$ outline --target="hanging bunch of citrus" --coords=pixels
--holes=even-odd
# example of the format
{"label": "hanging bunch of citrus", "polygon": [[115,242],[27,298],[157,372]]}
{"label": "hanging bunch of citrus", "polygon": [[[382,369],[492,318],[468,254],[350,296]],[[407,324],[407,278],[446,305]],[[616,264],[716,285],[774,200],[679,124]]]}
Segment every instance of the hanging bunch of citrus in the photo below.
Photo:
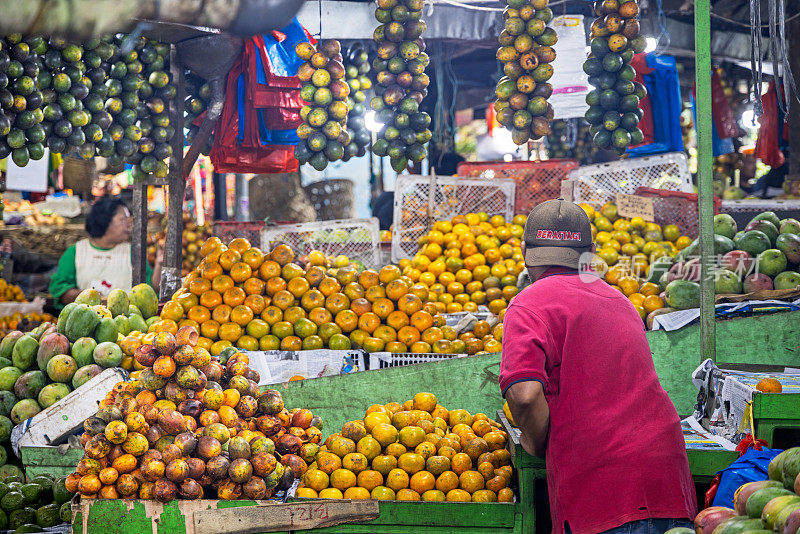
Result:
{"label": "hanging bunch of citrus", "polygon": [[374,155],[389,156],[393,169],[400,173],[411,163],[420,163],[427,155],[425,145],[432,137],[429,127],[431,120],[427,113],[420,111],[419,107],[427,92],[429,78],[424,72],[429,63],[422,37],[427,25],[421,19],[424,0],[379,0],[375,15],[380,24],[374,32],[374,39],[378,44],[377,58],[373,61],[376,77],[375,96],[369,104],[376,113],[376,120],[384,126],[378,133],[378,140],[373,147]]}
{"label": "hanging bunch of citrus", "polygon": [[344,57],[345,77],[351,91],[348,101],[350,108],[347,124],[347,131],[352,141],[345,148],[345,154],[342,161],[347,161],[352,157],[360,157],[366,155],[366,148],[370,141],[371,132],[366,128],[364,117],[366,110],[365,102],[367,93],[372,87],[372,82],[367,75],[370,70],[367,52],[361,42],[352,44]]}
{"label": "hanging bunch of citrus", "polygon": [[552,85],[546,82],[553,76],[552,62],[556,55],[553,46],[558,41],[555,30],[547,26],[554,16],[548,5],[548,0],[508,0],[503,14],[505,23],[499,38],[500,47],[497,52],[497,57],[504,65],[504,77],[500,79],[496,88],[497,100],[495,104],[498,122],[512,131],[512,140],[520,146],[530,139],[538,139],[550,132],[549,124],[554,115],[552,106],[546,101],[552,94]]}
{"label": "hanging bunch of citrus", "polygon": [[590,130],[594,142],[599,148],[615,150],[623,154],[629,145],[637,145],[643,141],[643,135],[638,126],[643,114],[638,102],[647,95],[644,85],[634,80],[636,73],[631,63],[634,54],[644,51],[645,39],[641,34],[638,18],[639,6],[636,0],[598,0],[595,4],[595,10],[598,17],[591,26],[591,52],[583,67],[594,89],[587,94],[586,103],[590,106],[584,117],[592,126]]}
{"label": "hanging bunch of citrus", "polygon": [[298,68],[297,76],[303,84],[300,95],[308,104],[299,111],[303,122],[297,129],[297,133],[302,142],[295,148],[294,156],[301,164],[309,163],[317,170],[324,170],[329,162],[341,160],[345,154],[345,147],[350,144],[351,140],[346,128],[350,108],[347,102],[351,89],[345,79],[345,69],[342,61],[341,46],[338,40],[320,40],[317,45],[307,42],[300,42],[295,49],[298,57],[307,61]]}
{"label": "hanging bunch of citrus", "polygon": [[315,460],[304,473],[296,493],[297,497],[425,501],[475,502],[513,502],[514,493],[511,487],[513,475],[509,452],[505,447],[508,437],[497,422],[480,413],[472,414],[462,409],[448,410],[439,404],[434,394],[423,392],[402,404],[395,402],[371,405],[362,419],[346,422],[340,432],[331,434],[320,449]]}

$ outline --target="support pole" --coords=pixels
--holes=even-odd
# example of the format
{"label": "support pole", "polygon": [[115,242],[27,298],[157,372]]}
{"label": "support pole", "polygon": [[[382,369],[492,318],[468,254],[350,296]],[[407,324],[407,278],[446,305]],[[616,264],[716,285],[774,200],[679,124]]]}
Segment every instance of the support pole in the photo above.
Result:
{"label": "support pole", "polygon": [[185,98],[184,77],[184,68],[178,59],[174,44],[171,48],[170,61],[171,76],[176,89],[176,97],[171,101],[170,110],[170,124],[175,128],[175,133],[171,141],[172,153],[170,157],[168,181],[169,189],[169,203],[167,217],[167,229],[165,242],[164,261],[159,289],[160,297],[162,301],[169,299],[180,286],[181,282],[183,216],[183,205],[186,182],[183,175],[183,156],[184,138],[183,103]]}
{"label": "support pole", "polygon": [[700,330],[702,359],[716,359],[715,334],[714,279],[713,195],[713,178],[712,161],[713,157],[712,138],[711,64],[710,41],[710,0],[695,0],[694,9],[695,35],[695,65],[697,116],[697,142],[698,164],[697,174],[699,194],[699,223],[701,266],[700,299]]}
{"label": "support pole", "polygon": [[133,185],[132,209],[133,224],[131,241],[132,251],[131,262],[132,260],[132,281],[134,285],[148,282],[146,279],[146,247],[147,225],[147,184],[143,182],[135,182]]}

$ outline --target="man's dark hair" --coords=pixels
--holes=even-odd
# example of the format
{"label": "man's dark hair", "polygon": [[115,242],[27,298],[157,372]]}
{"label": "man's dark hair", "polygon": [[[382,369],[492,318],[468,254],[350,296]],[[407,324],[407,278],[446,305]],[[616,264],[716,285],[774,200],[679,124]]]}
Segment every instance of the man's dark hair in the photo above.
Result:
{"label": "man's dark hair", "polygon": [[97,238],[102,237],[106,232],[111,222],[119,207],[127,207],[125,203],[119,196],[115,197],[103,197],[99,199],[93,204],[85,222],[85,228],[90,237]]}

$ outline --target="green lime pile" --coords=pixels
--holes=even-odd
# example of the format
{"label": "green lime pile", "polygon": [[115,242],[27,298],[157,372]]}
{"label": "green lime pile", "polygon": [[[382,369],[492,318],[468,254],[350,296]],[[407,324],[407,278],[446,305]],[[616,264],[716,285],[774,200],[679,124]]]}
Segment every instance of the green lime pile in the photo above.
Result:
{"label": "green lime pile", "polygon": [[644,85],[634,80],[636,73],[631,63],[634,54],[644,51],[645,40],[641,33],[638,19],[639,7],[635,0],[599,0],[594,4],[598,17],[591,26],[591,51],[583,66],[584,72],[589,75],[589,83],[595,88],[586,95],[586,103],[590,106],[585,115],[585,119],[591,126],[590,130],[594,143],[601,149],[613,149],[623,154],[629,145],[637,145],[643,141],[643,134],[638,125],[643,115],[638,102],[648,94]]}
{"label": "green lime pile", "polygon": [[530,139],[538,139],[550,132],[549,124],[554,115],[552,106],[547,101],[553,90],[548,80],[553,76],[552,61],[557,57],[553,47],[557,41],[556,31],[546,25],[553,19],[553,12],[548,6],[548,0],[507,0],[507,6],[504,11],[504,27],[498,39],[500,47],[497,52],[497,57],[504,65],[504,76],[499,80],[495,92],[497,99],[495,106],[498,122],[512,131],[512,140],[520,146]]}
{"label": "green lime pile", "polygon": [[350,108],[347,101],[350,94],[350,85],[344,80],[345,70],[342,59],[340,42],[336,40],[320,40],[317,46],[307,42],[300,42],[295,49],[298,57],[306,62],[299,67],[297,75],[303,84],[300,95],[308,104],[301,108],[300,115],[303,122],[297,129],[298,136],[302,142],[296,146],[294,154],[300,164],[309,163],[316,169],[320,171],[326,168],[328,163],[343,159],[346,146],[350,144],[351,140],[346,128]]}
{"label": "green lime pile", "polygon": [[372,82],[368,76],[370,69],[367,52],[361,42],[357,42],[350,46],[344,56],[345,78],[347,83],[350,87],[350,95],[347,100],[350,108],[347,124],[347,131],[352,141],[345,148],[345,154],[342,161],[347,161],[351,158],[364,156],[371,137],[370,131],[366,128],[364,117],[366,110],[364,103],[366,99],[366,92],[372,88]]}
{"label": "green lime pile", "polygon": [[426,31],[426,24],[421,19],[424,0],[378,0],[375,16],[380,23],[372,35],[378,46],[377,55],[372,65],[376,73],[375,97],[371,99],[370,106],[376,113],[376,121],[383,125],[377,135],[378,139],[373,147],[373,153],[379,157],[390,156],[391,167],[399,173],[409,166],[409,162],[419,163],[428,155],[425,145],[432,137],[429,127],[431,119],[427,113],[420,111],[420,105],[427,92],[429,77],[424,73],[430,59],[425,52],[425,44],[421,36]]}
{"label": "green lime pile", "polygon": [[27,481],[21,469],[11,465],[0,466],[0,529],[18,532],[41,532],[46,529],[72,520],[71,501],[74,494],[66,489],[66,476],[54,477],[48,474],[44,474],[28,477]]}

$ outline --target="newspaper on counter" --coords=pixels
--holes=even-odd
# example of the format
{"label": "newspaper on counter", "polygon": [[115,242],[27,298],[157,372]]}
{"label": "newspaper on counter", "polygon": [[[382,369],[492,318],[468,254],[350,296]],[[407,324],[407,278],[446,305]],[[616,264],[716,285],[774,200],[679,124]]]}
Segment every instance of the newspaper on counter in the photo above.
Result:
{"label": "newspaper on counter", "polygon": [[249,366],[260,375],[259,386],[273,385],[289,381],[293,378],[300,377],[304,379],[338,375],[363,370],[364,352],[359,350],[342,350],[321,349],[317,350],[293,351],[276,350],[272,351],[251,351],[247,352],[250,361]]}
{"label": "newspaper on counter", "polygon": [[[718,318],[740,313],[770,313],[778,311],[795,311],[800,310],[800,298],[792,303],[778,300],[754,300],[732,303],[720,303],[715,306],[715,313]],[[659,315],[653,318],[653,330],[675,331],[699,319],[700,315],[699,307]]]}

